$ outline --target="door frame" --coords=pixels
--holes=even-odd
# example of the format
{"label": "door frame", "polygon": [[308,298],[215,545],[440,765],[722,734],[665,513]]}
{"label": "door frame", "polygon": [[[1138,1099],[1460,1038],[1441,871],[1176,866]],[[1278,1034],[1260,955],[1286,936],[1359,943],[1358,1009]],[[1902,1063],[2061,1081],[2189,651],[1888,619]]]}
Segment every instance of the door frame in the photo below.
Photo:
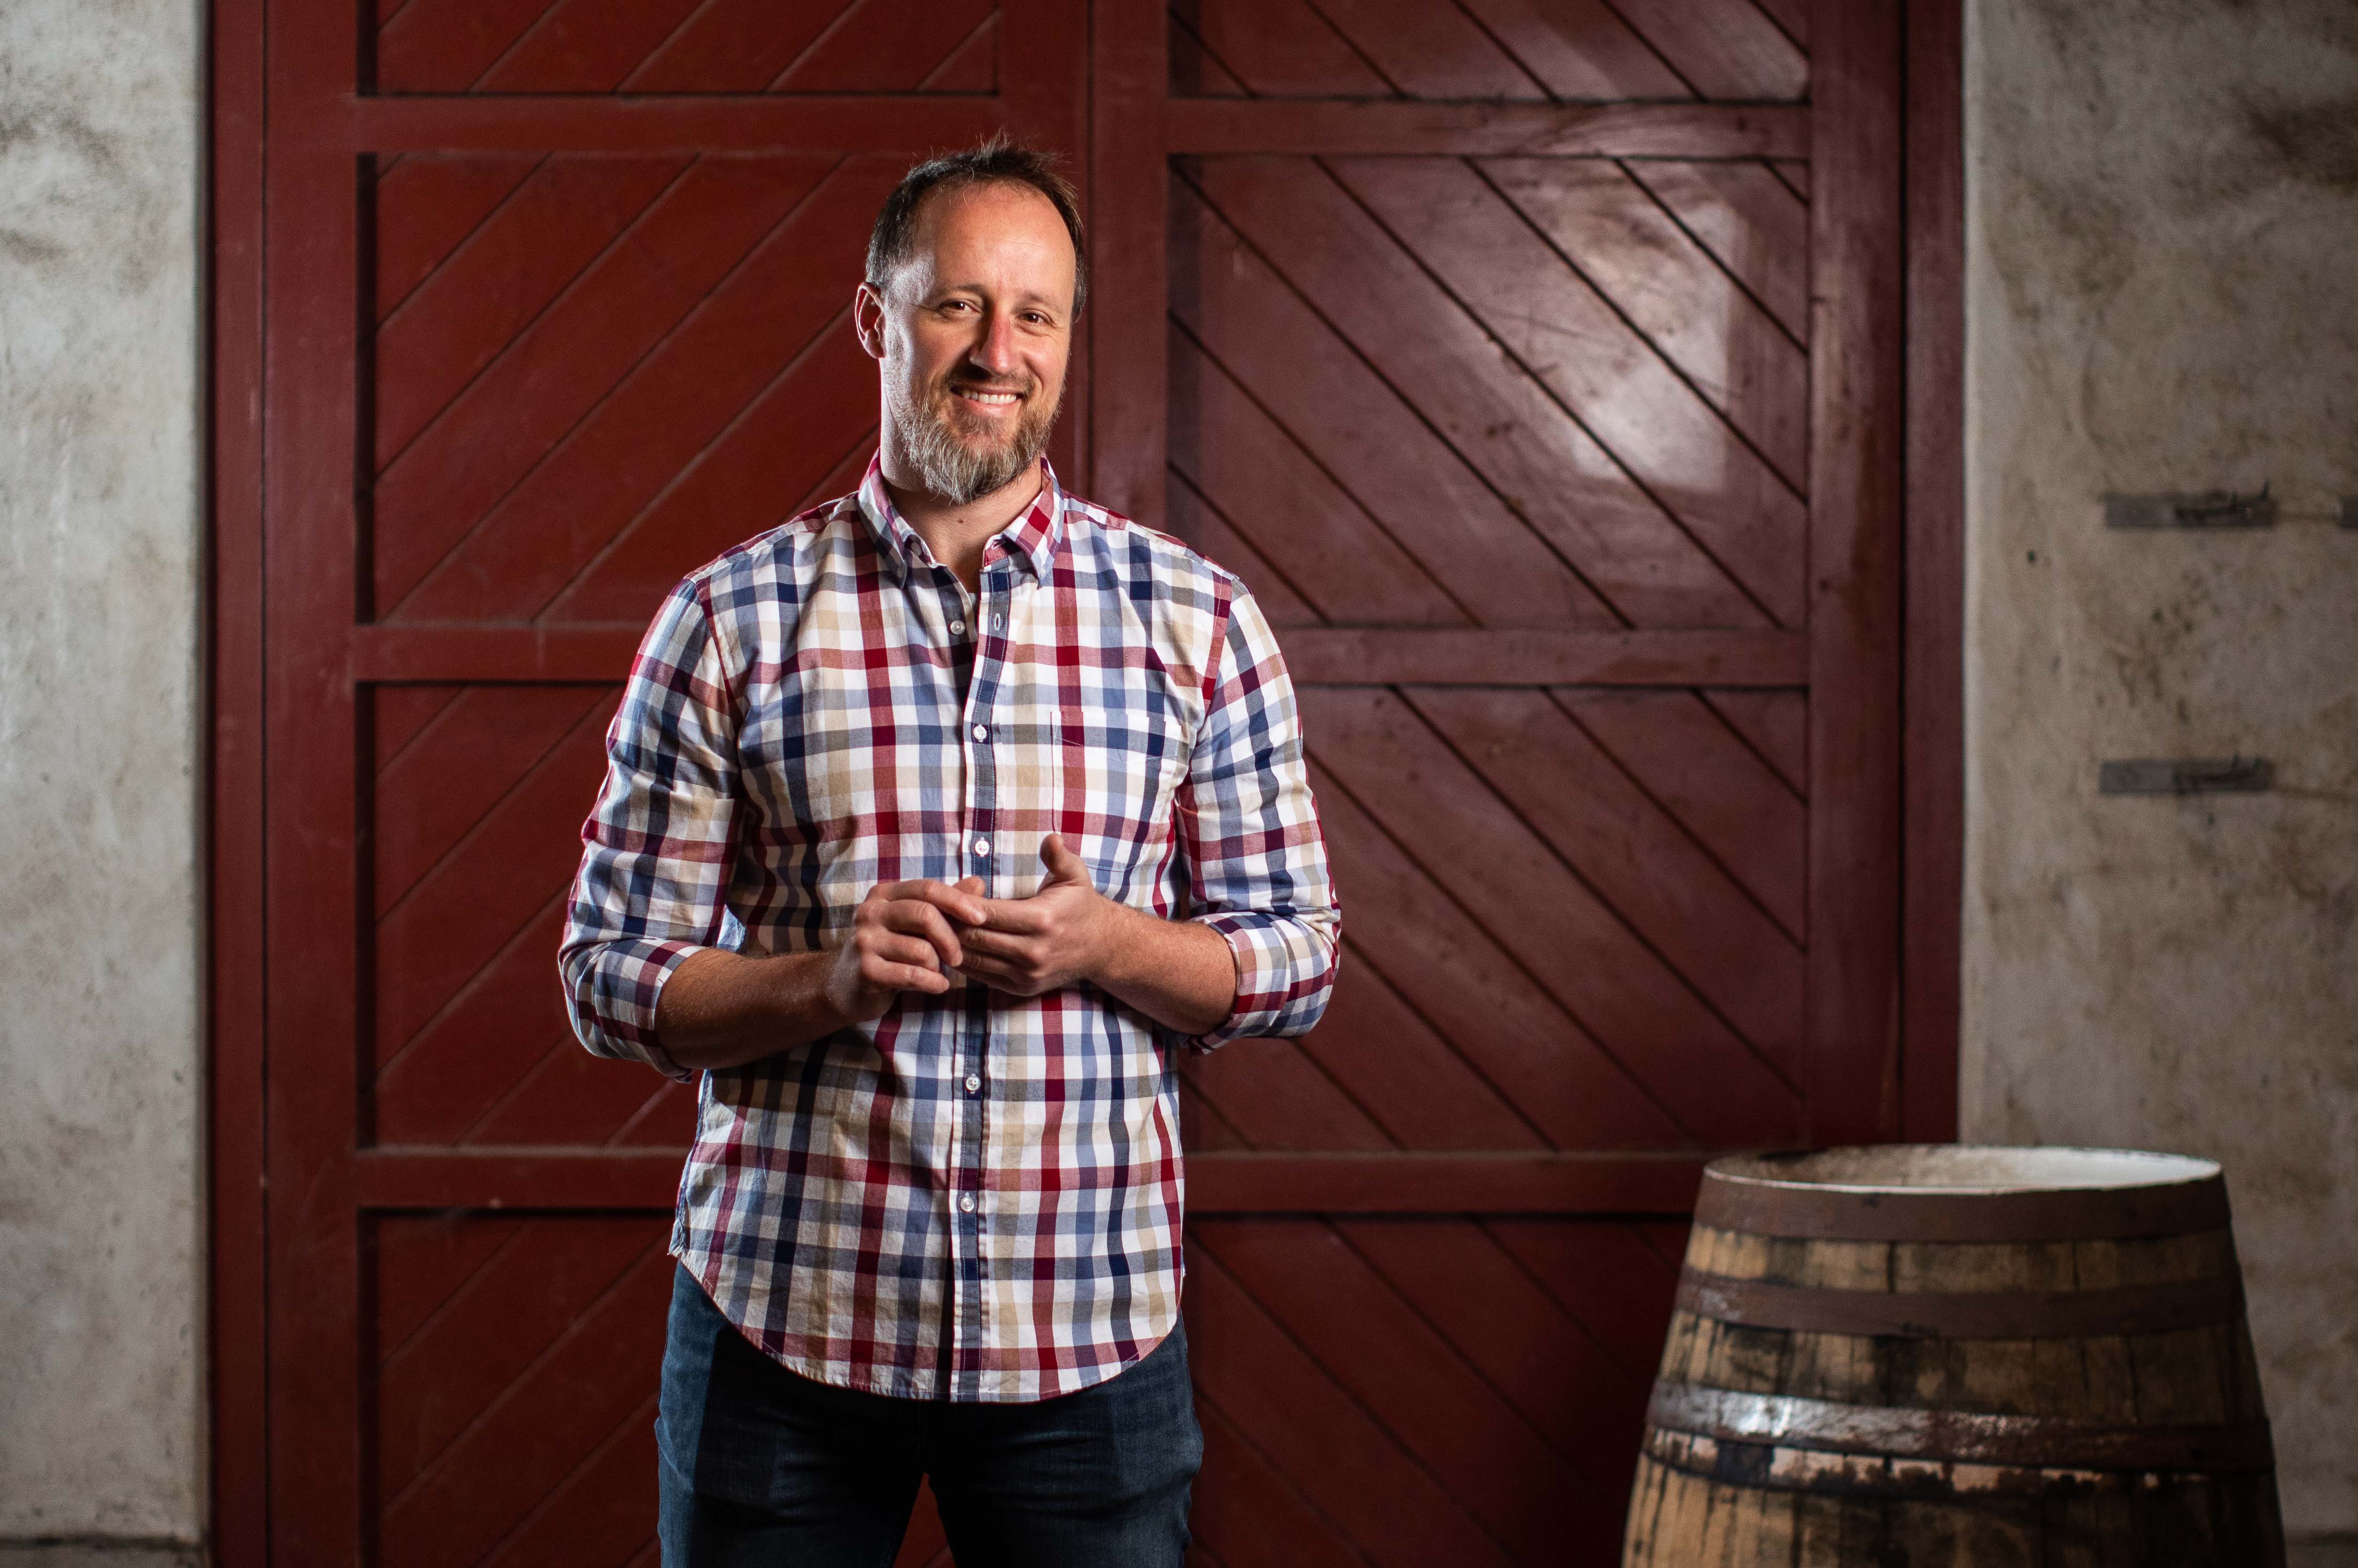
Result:
{"label": "door frame", "polygon": [[[208,1352],[211,1542],[216,1563],[259,1565],[270,1558],[267,1065],[265,895],[267,697],[265,633],[265,180],[268,123],[266,0],[213,0],[209,11],[207,631],[207,1042]],[[1903,92],[1901,377],[1891,441],[1877,478],[1901,500],[1900,839],[1897,1131],[1909,1141],[1942,1141],[1956,1136],[1963,846],[1963,194],[1962,0],[1905,0],[1896,86]],[[1138,133],[1106,84],[1159,66],[1158,27],[1120,29],[1140,0],[1094,0],[1099,41],[1142,40],[1129,56],[1098,50],[1090,142]],[[1089,403],[1096,429],[1121,428],[1122,388],[1098,377]],[[1107,294],[1120,293],[1124,256],[1098,258]],[[1160,99],[1160,80],[1137,82]]]}

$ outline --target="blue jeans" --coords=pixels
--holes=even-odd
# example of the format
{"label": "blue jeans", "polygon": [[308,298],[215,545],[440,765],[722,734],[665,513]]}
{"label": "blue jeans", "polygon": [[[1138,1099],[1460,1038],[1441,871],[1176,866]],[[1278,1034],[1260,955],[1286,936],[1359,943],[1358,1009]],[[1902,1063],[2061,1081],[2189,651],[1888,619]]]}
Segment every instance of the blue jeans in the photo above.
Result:
{"label": "blue jeans", "polygon": [[688,1271],[676,1270],[658,1410],[660,1530],[664,1568],[890,1567],[904,1535],[921,1477],[929,1477],[958,1568],[1179,1568],[1186,1543],[1190,1490],[1202,1456],[1182,1328],[1120,1376],[1075,1393],[1030,1403],[984,1403],[900,1399],[844,1390],[797,1375],[763,1355],[724,1317]]}

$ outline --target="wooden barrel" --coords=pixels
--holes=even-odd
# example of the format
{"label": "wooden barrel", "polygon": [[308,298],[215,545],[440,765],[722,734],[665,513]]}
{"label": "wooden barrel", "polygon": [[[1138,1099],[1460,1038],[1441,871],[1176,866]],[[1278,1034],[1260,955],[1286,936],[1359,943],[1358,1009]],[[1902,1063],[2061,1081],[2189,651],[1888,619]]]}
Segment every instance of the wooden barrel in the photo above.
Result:
{"label": "wooden barrel", "polygon": [[1624,1568],[1978,1568],[1994,1563],[2042,1568],[2281,1567],[2284,1551],[2268,1427],[2245,1321],[2223,1176],[2212,1162],[2129,1152],[1922,1145],[1720,1159],[1706,1169],[1633,1491]]}

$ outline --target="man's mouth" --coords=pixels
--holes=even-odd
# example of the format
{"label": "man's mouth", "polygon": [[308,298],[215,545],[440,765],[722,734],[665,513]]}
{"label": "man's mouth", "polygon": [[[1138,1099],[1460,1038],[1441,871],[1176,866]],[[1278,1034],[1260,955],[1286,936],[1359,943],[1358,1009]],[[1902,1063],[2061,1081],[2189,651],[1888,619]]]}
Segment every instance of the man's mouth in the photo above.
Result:
{"label": "man's mouth", "polygon": [[1020,391],[965,386],[952,386],[953,395],[964,401],[987,408],[1011,407],[1022,402],[1023,395]]}

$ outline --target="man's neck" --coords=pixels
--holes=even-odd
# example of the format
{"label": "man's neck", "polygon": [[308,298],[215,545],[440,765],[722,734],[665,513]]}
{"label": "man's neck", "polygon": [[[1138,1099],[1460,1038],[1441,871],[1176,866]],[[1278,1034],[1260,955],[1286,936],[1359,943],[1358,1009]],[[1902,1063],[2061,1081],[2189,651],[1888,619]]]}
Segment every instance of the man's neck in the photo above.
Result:
{"label": "man's neck", "polygon": [[989,540],[1024,512],[1041,493],[1044,482],[1043,466],[1035,460],[1005,486],[964,504],[955,503],[893,472],[897,465],[887,462],[883,474],[884,485],[896,509],[942,564],[947,567],[971,591],[979,589],[983,550]]}

